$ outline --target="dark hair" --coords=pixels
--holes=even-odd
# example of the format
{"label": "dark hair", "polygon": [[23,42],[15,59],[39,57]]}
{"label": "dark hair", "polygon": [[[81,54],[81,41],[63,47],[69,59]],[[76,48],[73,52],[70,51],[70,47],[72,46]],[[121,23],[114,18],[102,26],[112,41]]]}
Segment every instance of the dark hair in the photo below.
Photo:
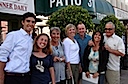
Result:
{"label": "dark hair", "polygon": [[27,12],[28,13],[24,13],[22,17],[22,21],[23,21],[27,18],[29,17],[33,17],[35,20],[36,22],[36,17],[33,13]]}
{"label": "dark hair", "polygon": [[35,37],[33,47],[33,52],[38,52],[38,48],[39,48],[37,44],[37,40],[42,36],[46,36],[48,38],[48,42],[46,47],[43,49],[42,48],[42,52],[44,52],[46,54],[51,54],[52,52],[50,41],[50,39],[48,35],[44,33],[40,34],[39,35]]}
{"label": "dark hair", "polygon": [[99,45],[102,46],[103,44],[104,37],[102,32],[99,31],[95,31],[92,36],[92,40],[94,43],[94,36],[97,32],[100,33],[101,37],[101,39]]}

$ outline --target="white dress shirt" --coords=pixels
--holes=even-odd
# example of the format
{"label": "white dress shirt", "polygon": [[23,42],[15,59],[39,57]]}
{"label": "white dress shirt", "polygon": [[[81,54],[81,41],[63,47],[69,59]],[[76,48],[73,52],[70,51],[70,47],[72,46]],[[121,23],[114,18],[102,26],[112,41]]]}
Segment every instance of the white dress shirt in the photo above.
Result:
{"label": "white dress shirt", "polygon": [[[125,54],[125,47],[122,39],[118,36],[114,34],[112,36],[108,38],[107,38],[105,34],[104,35],[104,40],[105,44],[106,44],[112,49],[117,50],[122,53]],[[120,56],[117,56],[111,53],[109,53],[109,60],[107,66],[107,68],[111,70],[118,71],[120,70]]]}
{"label": "white dress shirt", "polygon": [[9,34],[8,33],[6,38],[5,40],[1,46],[0,47],[0,61],[3,62],[7,62],[5,67],[5,71],[8,72],[24,73],[28,72],[29,70],[29,62],[32,50],[33,41],[31,37],[31,35],[30,35],[25,31],[21,28],[20,30],[11,32]]}

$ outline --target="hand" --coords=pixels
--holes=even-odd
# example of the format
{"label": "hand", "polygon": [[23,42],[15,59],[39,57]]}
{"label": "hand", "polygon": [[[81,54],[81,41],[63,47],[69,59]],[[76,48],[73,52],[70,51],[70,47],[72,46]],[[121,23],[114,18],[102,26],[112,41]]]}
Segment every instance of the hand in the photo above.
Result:
{"label": "hand", "polygon": [[89,47],[90,46],[95,46],[94,42],[91,40],[88,42]]}
{"label": "hand", "polygon": [[40,60],[36,61],[39,63],[36,65],[36,70],[37,68],[40,72],[44,72],[43,61],[38,61]]}
{"label": "hand", "polygon": [[66,69],[67,79],[71,79],[72,75],[72,71],[68,69]]}
{"label": "hand", "polygon": [[60,60],[60,58],[56,56],[53,58],[54,63],[55,62],[59,62]]}
{"label": "hand", "polygon": [[72,71],[70,71],[70,78],[74,77],[73,76]]}
{"label": "hand", "polygon": [[110,53],[111,49],[106,43],[104,47],[106,48],[106,51],[107,49]]}
{"label": "hand", "polygon": [[94,73],[93,78],[95,78],[99,76],[99,73],[95,72],[97,73]]}
{"label": "hand", "polygon": [[60,59],[61,62],[65,62],[65,57],[63,55]]}
{"label": "hand", "polygon": [[79,64],[79,73],[82,73],[82,68]]}
{"label": "hand", "polygon": [[89,72],[85,72],[87,73],[85,74],[87,78],[90,78],[90,73]]}

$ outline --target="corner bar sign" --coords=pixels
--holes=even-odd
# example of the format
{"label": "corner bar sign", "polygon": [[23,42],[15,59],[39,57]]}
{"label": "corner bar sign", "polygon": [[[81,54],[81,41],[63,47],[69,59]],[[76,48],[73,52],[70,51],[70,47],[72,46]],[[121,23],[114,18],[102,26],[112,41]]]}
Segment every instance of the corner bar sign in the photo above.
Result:
{"label": "corner bar sign", "polygon": [[21,15],[25,13],[26,12],[30,12],[34,13],[34,0],[0,0],[0,12],[5,13],[14,14]]}

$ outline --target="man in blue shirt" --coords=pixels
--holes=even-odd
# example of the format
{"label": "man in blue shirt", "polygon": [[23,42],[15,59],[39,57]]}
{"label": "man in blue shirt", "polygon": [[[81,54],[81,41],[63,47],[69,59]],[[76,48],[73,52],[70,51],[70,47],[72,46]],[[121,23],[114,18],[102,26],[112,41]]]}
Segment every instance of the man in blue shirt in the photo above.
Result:
{"label": "man in blue shirt", "polygon": [[[86,47],[88,44],[89,40],[91,40],[91,35],[90,37],[87,33],[86,35],[86,28],[84,24],[83,23],[79,23],[77,26],[77,32],[78,32],[75,37],[75,38],[77,41],[79,45],[80,51],[79,52],[81,65],[82,69],[83,67],[83,57],[84,51]],[[81,69],[80,76],[80,80],[82,77],[82,71]]]}
{"label": "man in blue shirt", "polygon": [[[3,43],[0,47],[0,84],[30,84],[29,65],[30,58],[32,50],[33,42],[31,31],[33,30],[36,22],[36,16],[32,13],[31,13],[28,12],[23,15],[23,18],[21,22],[22,24],[22,28],[19,30],[11,32],[7,34],[6,38]],[[5,74],[5,78],[4,77]],[[5,73],[4,72],[5,70]]]}

